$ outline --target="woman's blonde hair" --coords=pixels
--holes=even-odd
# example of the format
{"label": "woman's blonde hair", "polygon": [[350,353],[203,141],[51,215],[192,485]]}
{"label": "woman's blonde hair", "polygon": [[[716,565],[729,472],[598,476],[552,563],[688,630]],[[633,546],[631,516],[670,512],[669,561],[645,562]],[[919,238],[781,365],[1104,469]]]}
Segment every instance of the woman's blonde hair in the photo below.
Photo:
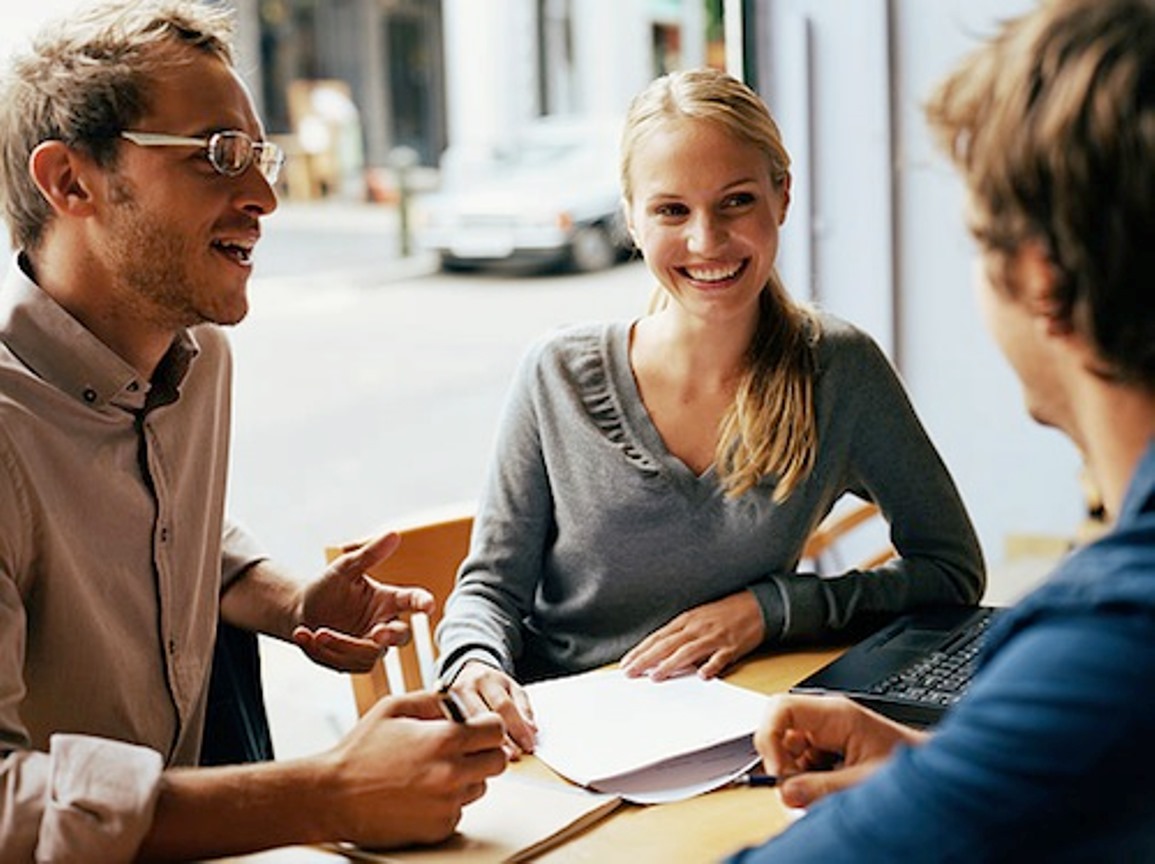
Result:
{"label": "woman's blonde hair", "polygon": [[[814,467],[817,449],[817,425],[813,401],[813,383],[819,323],[812,310],[793,301],[774,269],[760,297],[760,313],[756,331],[749,347],[747,367],[741,376],[734,402],[720,423],[716,456],[717,470],[729,497],[741,496],[768,477],[777,480],[772,499],[783,502]],[[790,159],[777,126],[763,101],[747,85],[714,68],[674,72],[656,79],[632,101],[626,120],[621,147],[621,185],[626,202],[632,201],[631,167],[637,143],[663,122],[686,118],[717,124],[732,135],[764,152],[774,188],[784,190],[789,178]],[[659,309],[670,300],[660,286],[651,300],[651,310]]]}

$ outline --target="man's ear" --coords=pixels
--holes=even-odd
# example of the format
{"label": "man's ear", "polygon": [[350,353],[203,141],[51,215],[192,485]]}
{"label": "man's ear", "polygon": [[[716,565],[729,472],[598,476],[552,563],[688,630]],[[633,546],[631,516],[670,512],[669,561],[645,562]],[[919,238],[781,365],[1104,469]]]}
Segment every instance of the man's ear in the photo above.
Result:
{"label": "man's ear", "polygon": [[1061,276],[1044,244],[1034,240],[1028,240],[1019,247],[1015,266],[1018,289],[1025,304],[1045,327],[1048,334],[1053,336],[1068,335],[1073,331],[1072,322],[1060,316],[1055,290]]}
{"label": "man's ear", "polygon": [[58,215],[87,216],[93,211],[92,191],[90,185],[92,162],[61,141],[50,140],[41,143],[33,150],[29,158],[29,171],[34,182],[49,205]]}

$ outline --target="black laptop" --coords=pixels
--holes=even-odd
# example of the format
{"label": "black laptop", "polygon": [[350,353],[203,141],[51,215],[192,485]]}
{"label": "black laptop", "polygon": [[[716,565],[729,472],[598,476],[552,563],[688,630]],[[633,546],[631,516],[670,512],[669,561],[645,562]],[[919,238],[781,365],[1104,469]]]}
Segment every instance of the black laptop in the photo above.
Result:
{"label": "black laptop", "polygon": [[791,688],[794,693],[842,694],[898,721],[921,727],[933,726],[964,692],[974,669],[974,663],[986,632],[999,610],[994,607],[941,607],[904,615],[853,646],[832,662]]}

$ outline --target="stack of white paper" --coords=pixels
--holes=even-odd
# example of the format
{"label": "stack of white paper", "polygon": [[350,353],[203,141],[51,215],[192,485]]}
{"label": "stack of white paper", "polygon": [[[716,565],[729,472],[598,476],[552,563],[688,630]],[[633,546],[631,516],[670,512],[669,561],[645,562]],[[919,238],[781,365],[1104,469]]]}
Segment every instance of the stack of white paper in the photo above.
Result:
{"label": "stack of white paper", "polygon": [[640,803],[658,803],[686,798],[728,784],[759,763],[751,738],[767,707],[769,697],[716,679],[706,680],[690,675],[659,682],[644,678],[629,678],[616,669],[606,669],[532,684],[526,687],[539,731],[535,755],[561,775],[581,785]]}

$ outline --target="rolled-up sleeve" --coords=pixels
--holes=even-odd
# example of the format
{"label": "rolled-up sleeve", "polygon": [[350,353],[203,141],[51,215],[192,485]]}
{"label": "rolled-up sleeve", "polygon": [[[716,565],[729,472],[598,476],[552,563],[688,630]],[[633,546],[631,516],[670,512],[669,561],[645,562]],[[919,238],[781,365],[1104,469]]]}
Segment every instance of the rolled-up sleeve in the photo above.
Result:
{"label": "rolled-up sleeve", "polygon": [[154,749],[97,737],[72,734],[50,735],[46,752],[33,748],[20,712],[25,695],[24,666],[26,619],[19,591],[0,565],[0,864],[27,864],[31,862],[131,862],[152,821],[163,760]]}
{"label": "rolled-up sleeve", "polygon": [[222,590],[226,588],[251,566],[269,557],[262,545],[252,537],[244,527],[234,521],[226,521],[222,537]]}
{"label": "rolled-up sleeve", "polygon": [[10,751],[2,761],[3,806],[0,818],[0,862],[111,862],[132,861],[151,823],[163,764],[160,754],[148,748],[89,736],[59,734],[52,736],[49,752]]}

